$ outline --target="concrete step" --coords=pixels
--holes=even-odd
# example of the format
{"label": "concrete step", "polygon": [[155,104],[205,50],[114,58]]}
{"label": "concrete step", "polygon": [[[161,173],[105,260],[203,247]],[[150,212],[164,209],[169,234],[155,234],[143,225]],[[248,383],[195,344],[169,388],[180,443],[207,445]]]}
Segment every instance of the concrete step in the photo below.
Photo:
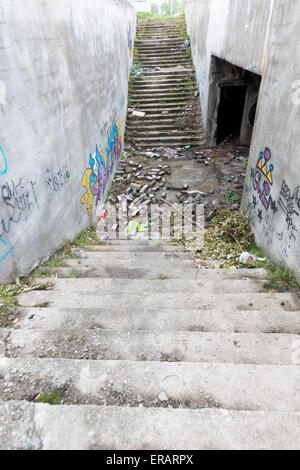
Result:
{"label": "concrete step", "polygon": [[94,405],[54,406],[21,402],[1,402],[0,407],[0,425],[3,431],[0,437],[0,448],[12,450],[25,450],[29,448],[33,450],[146,450],[284,450],[299,450],[300,412],[239,411],[206,409],[200,410],[188,410],[118,407],[98,407]]}
{"label": "concrete step", "polygon": [[180,55],[182,56],[172,55],[169,54],[165,56],[157,56],[153,55],[153,56],[146,55],[142,57],[138,56],[140,57],[135,61],[134,65],[136,65],[141,62],[142,62],[143,66],[147,65],[149,63],[158,63],[160,67],[164,67],[165,65],[166,64],[173,63],[177,64],[188,63],[190,59],[187,55]]}
{"label": "concrete step", "polygon": [[151,92],[153,90],[148,90],[150,91],[145,91],[138,93],[132,93],[132,96],[129,103],[133,103],[142,100],[142,102],[156,102],[160,100],[161,99],[165,101],[171,101],[178,100],[180,99],[185,100],[193,96],[193,92],[191,91],[183,91],[174,93],[174,91],[169,93],[170,92],[164,91],[155,93],[155,97]]}
{"label": "concrete step", "polygon": [[162,253],[179,253],[184,251],[184,249],[180,247],[170,246],[161,246],[149,245],[151,246],[143,245],[135,245],[131,246],[128,244],[124,246],[122,244],[118,245],[114,245],[98,246],[87,246],[79,247],[78,250],[81,250],[93,252],[114,252],[137,253],[155,252]]}
{"label": "concrete step", "polygon": [[153,264],[139,267],[128,265],[128,260],[112,263],[109,267],[98,266],[83,267],[73,266],[75,267],[55,268],[41,267],[40,272],[48,276],[60,277],[97,278],[134,279],[157,280],[161,278],[170,279],[206,279],[215,279],[216,282],[222,279],[239,279],[244,276],[261,279],[260,271],[252,270],[247,275],[247,270],[235,270],[228,273],[227,270],[196,270],[192,264],[188,261],[182,262],[180,268],[172,265],[168,262],[158,265],[154,262]]}
{"label": "concrete step", "polygon": [[158,111],[158,114],[153,113],[149,113],[149,111],[147,111],[146,115],[143,119],[131,117],[131,115],[128,115],[127,120],[127,122],[134,124],[135,123],[139,124],[140,123],[154,123],[159,122],[157,123],[173,120],[176,124],[176,119],[182,118],[182,109],[178,112],[168,112],[168,115],[162,114],[162,111]]}
{"label": "concrete step", "polygon": [[287,293],[250,293],[222,294],[206,294],[205,290],[201,292],[162,293],[156,292],[154,296],[153,292],[137,293],[123,291],[119,291],[116,299],[115,292],[105,293],[100,290],[68,292],[68,297],[66,301],[65,292],[39,291],[32,291],[16,296],[20,306],[33,307],[47,304],[48,307],[62,308],[66,307],[71,308],[111,308],[123,310],[145,311],[162,308],[210,310],[214,309],[216,305],[222,306],[222,310],[234,311],[235,310],[258,310],[270,312],[300,311],[300,304],[299,300],[295,295]]}
{"label": "concrete step", "polygon": [[131,94],[135,96],[142,95],[149,92],[156,93],[174,94],[174,93],[189,93],[196,92],[197,88],[195,84],[185,84],[184,82],[171,85],[166,83],[160,84],[157,83],[150,84],[138,85],[132,87]]}
{"label": "concrete step", "polygon": [[[176,122],[173,121],[173,124],[165,124],[161,123],[157,124],[153,123],[154,124],[142,124],[138,125],[138,123],[130,122],[128,122],[127,127],[128,130],[132,131],[136,130],[137,131],[148,131],[148,132],[161,130],[163,131],[170,130],[168,131],[178,130],[181,128],[177,127],[176,126]],[[198,129],[199,123],[198,126],[195,122],[193,129],[188,129],[200,133]]]}
{"label": "concrete step", "polygon": [[140,295],[146,292],[157,293],[169,293],[176,294],[189,293],[193,295],[208,294],[214,294],[216,295],[228,293],[234,296],[242,294],[265,293],[266,280],[220,280],[216,286],[216,281],[202,280],[156,280],[155,281],[145,280],[95,279],[35,279],[36,285],[51,283],[53,287],[50,292],[74,292],[93,293],[99,291],[103,293],[118,292],[134,293]]}
{"label": "concrete step", "polygon": [[[179,363],[169,363],[118,361],[89,361],[54,359],[5,359],[0,359],[0,393],[3,400],[25,400],[32,401],[34,396],[48,394],[56,390],[63,390],[62,398],[65,405],[75,404],[137,407],[141,404],[145,407],[202,408],[213,408],[239,410],[300,412],[299,375],[297,366],[264,366],[221,364]],[[159,395],[165,393],[165,401],[160,401]]]}
{"label": "concrete step", "polygon": [[152,361],[165,362],[192,362],[273,365],[294,365],[295,345],[299,340],[299,335],[287,334],[232,333],[196,332],[140,331],[108,330],[98,329],[88,330],[81,328],[71,329],[67,328],[54,330],[36,329],[24,329],[0,329],[0,345],[1,357],[15,358],[14,357],[24,358],[28,357],[78,359],[105,360]]}
{"label": "concrete step", "polygon": [[18,320],[13,324],[14,328],[40,329],[80,328],[89,330],[96,329],[128,330],[171,331],[184,331],[245,333],[288,334],[300,334],[299,312],[272,312],[268,315],[263,311],[234,310],[234,311],[223,310],[221,306],[212,310],[180,309],[160,309],[143,312],[127,309],[115,310],[113,304],[110,309],[83,308],[79,309],[63,308],[18,308]]}
{"label": "concrete step", "polygon": [[162,103],[157,100],[157,102],[143,104],[145,103],[141,102],[138,107],[138,108],[143,110],[147,113],[160,111],[160,112],[165,111],[170,111],[174,112],[175,111],[179,111],[183,112],[184,108],[187,104],[186,101],[179,102],[174,102]]}
{"label": "concrete step", "polygon": [[171,136],[170,138],[164,137],[158,138],[160,137],[148,139],[134,138],[130,139],[130,142],[134,145],[141,148],[158,147],[162,146],[172,148],[183,147],[187,145],[193,146],[197,146],[197,147],[205,145],[205,139],[202,140],[190,138],[191,139],[185,138],[178,138]]}
{"label": "concrete step", "polygon": [[133,82],[134,84],[145,83],[159,82],[171,80],[179,80],[177,81],[186,80],[196,80],[195,76],[191,69],[190,70],[174,71],[156,71],[145,73],[141,76],[136,77]]}
{"label": "concrete step", "polygon": [[179,65],[184,67],[189,65],[189,60],[179,61],[175,60],[166,62],[162,62],[158,59],[157,61],[144,61],[144,67],[154,68],[155,67],[160,67],[165,69],[179,66]]}
{"label": "concrete step", "polygon": [[182,129],[175,129],[174,132],[169,130],[165,130],[158,131],[149,129],[147,130],[139,130],[135,129],[137,130],[132,131],[132,135],[131,138],[133,139],[137,138],[142,139],[162,138],[167,137],[170,139],[173,136],[184,138],[190,138],[199,139],[203,137],[198,130],[186,129],[180,130]]}
{"label": "concrete step", "polygon": [[160,252],[134,252],[130,251],[114,252],[102,252],[97,250],[95,251],[86,251],[86,260],[79,260],[75,259],[66,260],[67,263],[71,262],[71,263],[75,262],[75,265],[80,265],[86,267],[90,263],[105,263],[109,262],[113,260],[128,260],[129,263],[136,262],[137,265],[144,264],[154,261],[158,263],[166,261],[170,261],[172,263],[177,262],[179,266],[183,260],[186,261],[186,260],[193,261],[193,254],[190,252],[186,252],[173,250],[169,251],[168,250],[164,250]]}

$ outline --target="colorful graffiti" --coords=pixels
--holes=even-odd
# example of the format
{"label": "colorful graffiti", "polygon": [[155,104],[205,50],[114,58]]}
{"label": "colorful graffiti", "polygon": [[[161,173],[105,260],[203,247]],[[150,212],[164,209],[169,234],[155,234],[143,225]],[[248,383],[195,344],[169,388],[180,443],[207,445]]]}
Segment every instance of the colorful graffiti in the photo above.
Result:
{"label": "colorful graffiti", "polygon": [[[271,194],[271,188],[273,184],[273,176],[274,166],[270,162],[272,156],[270,148],[266,148],[265,151],[260,153],[257,163],[256,167],[251,169],[251,178],[253,186],[254,191],[258,194],[259,199],[266,210],[267,210],[271,207],[274,213],[277,211],[276,203],[273,200]],[[258,205],[259,201],[255,200],[257,201],[254,203]]]}
{"label": "colorful graffiti", "polygon": [[[0,237],[0,263],[1,263],[14,251],[14,247],[9,247],[9,245],[7,241]],[[5,154],[1,146],[0,147],[0,175],[3,175],[7,173],[7,169],[8,169],[7,165],[7,161],[5,155]],[[2,194],[3,192],[3,188],[5,187],[2,187]],[[2,226],[3,224],[3,219],[2,221]]]}
{"label": "colorful graffiti", "polygon": [[114,118],[112,127],[107,133],[107,139],[106,152],[100,152],[97,145],[95,154],[92,156],[90,153],[89,162],[89,168],[86,169],[82,179],[82,186],[86,189],[86,193],[82,196],[81,201],[83,205],[86,205],[88,214],[91,215],[93,209],[94,201],[98,204],[105,191],[106,187],[115,165],[118,164],[122,150],[122,132],[120,119],[117,119],[117,123]]}
{"label": "colorful graffiti", "polygon": [[133,43],[132,28],[130,23],[129,22],[128,29],[128,49],[129,55],[132,55],[133,47]]}
{"label": "colorful graffiti", "polygon": [[0,263],[4,261],[14,250],[14,247],[9,247],[8,242],[1,238],[0,239]]}
{"label": "colorful graffiti", "polygon": [[1,146],[0,147],[0,175],[2,175],[6,174],[7,170],[7,163],[6,159],[5,154]]}

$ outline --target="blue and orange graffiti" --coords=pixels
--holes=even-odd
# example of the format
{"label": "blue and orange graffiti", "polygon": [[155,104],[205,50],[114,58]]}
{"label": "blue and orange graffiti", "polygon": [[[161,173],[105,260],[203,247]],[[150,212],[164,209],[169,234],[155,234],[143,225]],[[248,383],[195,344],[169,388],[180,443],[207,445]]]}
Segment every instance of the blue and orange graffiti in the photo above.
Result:
{"label": "blue and orange graffiti", "polygon": [[128,50],[130,56],[132,54],[133,46],[133,45],[132,28],[130,23],[129,22],[128,31]]}
{"label": "blue and orange graffiti", "polygon": [[87,206],[87,211],[90,216],[92,212],[94,203],[94,199],[96,199],[96,207],[105,191],[106,187],[115,165],[118,164],[122,150],[122,132],[120,119],[117,119],[117,123],[114,118],[112,128],[107,133],[106,159],[104,153],[98,150],[100,149],[96,145],[96,151],[93,157],[90,153],[89,162],[90,167],[86,169],[82,179],[82,186],[86,188],[86,192],[81,199],[82,204]]}

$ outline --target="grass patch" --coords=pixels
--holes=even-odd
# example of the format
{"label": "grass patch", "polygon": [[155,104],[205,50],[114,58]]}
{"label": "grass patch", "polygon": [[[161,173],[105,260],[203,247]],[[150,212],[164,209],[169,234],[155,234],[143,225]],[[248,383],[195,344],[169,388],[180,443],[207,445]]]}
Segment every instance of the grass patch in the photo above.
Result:
{"label": "grass patch", "polygon": [[[265,289],[266,291],[285,292],[291,292],[300,291],[300,286],[290,270],[278,265],[267,256],[255,243],[253,233],[246,214],[242,214],[237,211],[233,212],[228,210],[219,210],[214,218],[206,227],[204,235],[204,243],[202,244],[203,238],[199,231],[189,233],[183,240],[172,240],[168,245],[183,245],[189,251],[195,252],[196,261],[200,263],[206,260],[224,261],[222,268],[263,268],[267,271]],[[241,264],[238,259],[243,251],[249,252],[259,258],[265,259],[265,261],[248,262],[247,264]]]}
{"label": "grass patch", "polygon": [[248,251],[253,243],[254,237],[246,215],[238,212],[234,212],[227,210],[219,210],[212,221],[206,228],[204,236],[204,244],[202,248],[200,248],[201,258],[204,260],[236,260],[243,251]]}
{"label": "grass patch", "polygon": [[59,390],[54,390],[53,392],[48,394],[38,395],[34,400],[35,403],[42,403],[52,405],[61,405],[63,397],[62,398],[63,391]]}
{"label": "grass patch", "polygon": [[16,282],[8,285],[0,285],[0,328],[7,328],[11,326],[17,315],[17,311],[18,303],[16,297],[23,292],[27,292],[35,290],[46,290],[51,289],[52,285],[50,283],[35,285],[32,278],[26,277],[21,279],[17,277]]}
{"label": "grass patch", "polygon": [[232,204],[236,203],[240,203],[241,202],[241,198],[240,194],[239,194],[230,188],[227,188],[225,195],[224,194],[224,199],[230,203]]}
{"label": "grass patch", "polygon": [[169,278],[165,275],[161,274],[160,276],[159,274],[158,280],[164,281],[162,280],[166,280]]}
{"label": "grass patch", "polygon": [[162,15],[150,13],[144,12],[138,12],[137,16],[139,20],[140,19],[166,19],[177,18],[181,18],[185,16],[184,14],[175,16],[166,15]]}
{"label": "grass patch", "polygon": [[97,238],[96,228],[92,226],[88,229],[80,234],[80,236],[71,244],[77,247],[78,246],[91,245],[95,245],[99,243],[98,236]]}

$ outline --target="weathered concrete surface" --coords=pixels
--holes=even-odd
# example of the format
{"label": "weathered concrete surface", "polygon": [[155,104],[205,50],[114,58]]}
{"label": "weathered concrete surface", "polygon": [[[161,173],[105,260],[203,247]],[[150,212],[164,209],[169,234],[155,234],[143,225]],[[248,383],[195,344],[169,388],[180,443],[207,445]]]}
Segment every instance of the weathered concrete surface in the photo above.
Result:
{"label": "weathered concrete surface", "polygon": [[[299,153],[300,137],[298,125],[300,118],[300,57],[299,42],[300,20],[300,3],[281,0],[254,0],[250,1],[230,0],[188,0],[186,10],[188,28],[191,38],[193,56],[200,94],[204,126],[208,129],[211,124],[212,100],[211,67],[212,55],[255,73],[261,75],[262,79],[245,186],[243,206],[247,212],[256,236],[256,242],[270,256],[278,262],[291,269],[300,281],[300,209]],[[260,155],[262,151],[262,164],[260,164]]]}
{"label": "weathered concrete surface", "polygon": [[180,280],[176,279],[168,280],[157,280],[151,281],[147,280],[113,279],[48,279],[42,278],[35,281],[37,285],[51,284],[51,292],[80,292],[85,293],[90,292],[91,294],[101,290],[102,293],[121,292],[140,294],[145,292],[181,294],[183,292],[187,293],[224,294],[232,293],[232,295],[246,293],[264,293],[268,281],[247,279],[235,280],[230,279],[226,280],[220,280],[217,285],[214,281],[197,280]]}
{"label": "weathered concrete surface", "polygon": [[[106,278],[55,279],[57,268],[49,269],[54,291],[27,292],[18,298],[26,307],[19,306],[10,328],[0,329],[0,393],[2,401],[0,405],[0,448],[9,449],[237,449],[286,449],[299,448],[299,323],[298,296],[287,293],[262,293],[266,272],[262,270],[196,269],[192,260],[187,260],[185,253],[160,253],[148,251],[157,243],[114,241],[109,246],[117,252],[101,252],[102,245],[88,255],[86,268],[82,268],[82,276],[95,269],[106,273]],[[52,408],[37,403],[36,398],[42,394],[49,400],[53,393],[60,396],[61,404]],[[130,264],[134,278],[119,278],[123,263]],[[155,276],[163,267],[168,277],[165,281]],[[135,255],[130,251],[135,246],[146,250]],[[36,279],[37,284],[50,280]],[[57,307],[49,309],[50,301]],[[189,279],[184,280],[187,270]]]}
{"label": "weathered concrete surface", "polygon": [[194,71],[190,63],[190,56],[187,50],[182,48],[186,35],[186,23],[183,17],[163,19],[138,20],[134,66],[142,65],[144,73],[137,76],[133,75],[131,81],[130,107],[147,113],[143,119],[135,117],[132,113],[128,113],[127,127],[128,141],[136,148],[156,148],[161,146],[170,148],[183,147],[187,145],[201,145],[205,143],[199,111],[199,107],[195,108],[192,121],[189,128],[180,125],[180,121],[188,108],[193,107],[196,89],[196,82],[194,76]]}
{"label": "weathered concrete surface", "polygon": [[[264,366],[221,364],[171,363],[116,361],[85,361],[58,359],[6,359],[0,359],[0,392],[3,400],[31,400],[38,394],[42,395],[54,390],[62,390],[63,404],[83,404],[112,405],[122,406],[126,402],[127,406],[140,406],[152,407],[163,406],[201,408],[217,408],[237,410],[300,411],[300,396],[298,392],[300,380],[297,366]],[[165,394],[163,402],[159,399],[161,392]]]}
{"label": "weathered concrete surface", "polygon": [[36,405],[19,402],[1,403],[0,412],[0,425],[3,430],[1,434],[0,448],[5,449],[88,450],[216,450],[220,449],[267,450],[299,450],[299,435],[300,413],[211,410],[196,410],[144,409],[86,406],[52,407],[48,405]]}
{"label": "weathered concrete surface", "polygon": [[8,338],[6,340],[5,357],[12,357],[66,358],[75,359],[149,361],[204,362],[216,363],[292,365],[294,360],[295,345],[299,339],[298,335],[292,334],[225,333],[204,333],[196,331],[168,331],[162,332],[158,331],[112,330],[95,329],[89,330],[76,328],[72,329],[67,328],[63,330],[25,329],[10,329]]}
{"label": "weathered concrete surface", "polygon": [[122,311],[113,309],[93,308],[72,309],[66,308],[59,309],[53,308],[35,308],[18,308],[18,320],[13,324],[14,328],[38,329],[83,328],[89,330],[97,328],[102,329],[125,330],[189,331],[209,332],[262,333],[273,333],[300,334],[300,312],[272,312],[271,317],[263,310],[259,311],[225,310],[221,307],[210,310],[178,309],[170,309],[160,308],[156,310],[137,311],[128,309]]}
{"label": "weathered concrete surface", "polygon": [[[0,115],[1,119],[0,154],[0,283],[5,283],[27,273],[67,240],[75,238],[83,229],[95,222],[96,203],[98,198],[103,200],[107,191],[122,149],[127,106],[128,79],[133,56],[133,46],[136,24],[136,12],[126,0],[76,0],[54,1],[30,0],[23,2],[9,2],[0,0],[0,28],[1,32],[0,51]],[[96,154],[97,147],[103,156]]]}
{"label": "weathered concrete surface", "polygon": [[113,278],[120,279],[141,279],[156,280],[161,276],[165,276],[166,279],[185,279],[212,280],[237,279],[249,278],[254,279],[261,279],[266,273],[264,269],[252,270],[236,270],[212,269],[201,269],[198,271],[195,270],[193,264],[189,261],[182,261],[179,269],[178,265],[173,265],[169,262],[162,263],[158,266],[156,262],[146,264],[148,266],[138,266],[134,263],[124,262],[120,261],[118,262],[110,262],[108,266],[104,267],[98,264],[84,268],[77,264],[73,267],[57,268],[42,268],[41,271],[47,275],[62,278],[71,276],[81,278],[97,278],[109,279]]}
{"label": "weathered concrete surface", "polygon": [[153,292],[147,293],[135,293],[123,291],[119,291],[117,297],[114,292],[110,293],[103,293],[101,289],[96,289],[92,292],[69,292],[66,299],[66,292],[34,291],[19,295],[17,298],[20,306],[31,307],[45,305],[56,308],[100,308],[118,310],[125,310],[144,311],[154,309],[165,308],[180,309],[189,308],[203,310],[212,310],[218,305],[222,306],[222,310],[262,310],[267,311],[271,310],[275,312],[296,311],[300,311],[300,303],[298,299],[294,294],[286,293],[252,293],[250,300],[247,300],[247,295],[241,293],[233,294],[207,294],[204,292],[194,293],[182,291],[181,293],[165,293],[157,292],[154,297]]}

